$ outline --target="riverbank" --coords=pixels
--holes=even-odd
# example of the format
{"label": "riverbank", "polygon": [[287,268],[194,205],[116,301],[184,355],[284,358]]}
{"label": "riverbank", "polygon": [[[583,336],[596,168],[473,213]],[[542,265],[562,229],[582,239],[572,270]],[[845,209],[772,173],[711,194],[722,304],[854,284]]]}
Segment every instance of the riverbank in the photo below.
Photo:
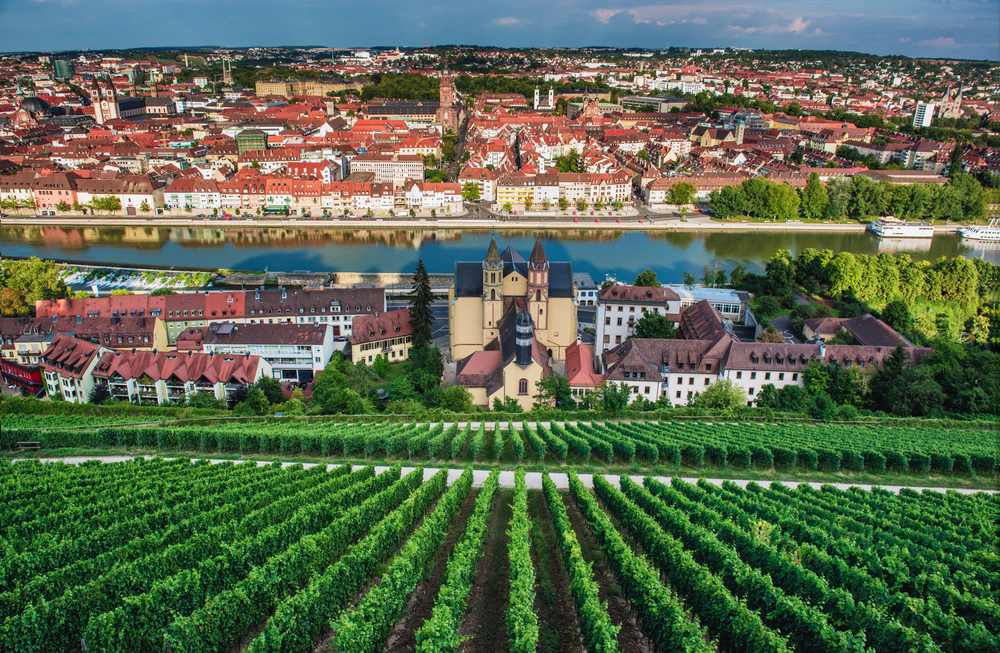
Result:
{"label": "riverbank", "polygon": [[[795,222],[782,223],[716,222],[705,216],[696,217],[692,216],[685,220],[652,216],[622,217],[595,217],[551,216],[543,219],[535,216],[511,217],[505,220],[464,218],[431,218],[387,217],[342,219],[334,218],[242,218],[237,220],[197,219],[172,217],[140,218],[133,216],[37,217],[7,215],[3,219],[4,226],[87,227],[177,228],[182,227],[221,230],[243,229],[356,230],[468,229],[472,230],[585,229],[644,231],[700,231],[725,232],[742,231],[865,232],[865,225],[854,223],[815,224]],[[935,226],[935,233],[956,233],[960,225]]]}

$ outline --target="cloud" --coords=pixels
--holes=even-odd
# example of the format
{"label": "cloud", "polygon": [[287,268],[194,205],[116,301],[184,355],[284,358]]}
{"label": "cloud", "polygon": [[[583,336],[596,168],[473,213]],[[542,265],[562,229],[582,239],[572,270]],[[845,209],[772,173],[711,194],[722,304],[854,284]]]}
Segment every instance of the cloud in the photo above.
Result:
{"label": "cloud", "polygon": [[491,21],[491,25],[511,27],[522,26],[529,24],[531,22],[524,19],[513,17],[504,17],[502,18],[498,18]]}
{"label": "cloud", "polygon": [[[743,34],[766,33],[787,33],[804,34],[806,29],[812,22],[799,17],[787,25],[773,24],[761,27],[753,26],[745,28],[737,25],[729,26],[728,29]],[[817,27],[812,34],[825,34]]]}
{"label": "cloud", "polygon": [[925,47],[938,48],[954,47],[956,45],[953,37],[939,37],[935,39],[918,41],[917,45]]}
{"label": "cloud", "polygon": [[910,41],[911,39],[911,37],[904,37],[906,38],[902,38],[898,39],[898,42],[901,43],[906,43]]}
{"label": "cloud", "polygon": [[805,30],[812,21],[803,21],[802,17],[798,17],[791,23],[785,28],[785,31],[796,33],[804,33]]}

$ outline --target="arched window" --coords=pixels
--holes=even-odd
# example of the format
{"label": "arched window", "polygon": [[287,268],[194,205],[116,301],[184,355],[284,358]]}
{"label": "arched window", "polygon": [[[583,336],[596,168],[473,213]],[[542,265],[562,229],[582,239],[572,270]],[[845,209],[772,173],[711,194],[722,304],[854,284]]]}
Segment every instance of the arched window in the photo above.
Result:
{"label": "arched window", "polygon": [[494,272],[492,273],[491,274],[491,283],[496,283],[496,273]]}
{"label": "arched window", "polygon": [[524,395],[528,394],[528,381],[525,379],[521,379],[519,382],[519,394]]}
{"label": "arched window", "polygon": [[491,289],[491,301],[495,301],[496,297],[495,289]]}
{"label": "arched window", "polygon": [[536,290],[536,296],[535,300],[537,301],[541,301],[541,295],[540,290]]}

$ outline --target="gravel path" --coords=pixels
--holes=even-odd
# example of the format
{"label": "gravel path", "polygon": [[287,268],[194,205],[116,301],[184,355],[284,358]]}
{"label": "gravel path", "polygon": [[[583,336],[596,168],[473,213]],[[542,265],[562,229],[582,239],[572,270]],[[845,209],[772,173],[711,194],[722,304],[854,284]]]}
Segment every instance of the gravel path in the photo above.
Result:
{"label": "gravel path", "polygon": [[[995,495],[999,490],[984,490],[960,488],[858,484],[848,483],[794,482],[777,481],[792,487],[804,484],[818,489],[824,485],[831,485],[843,491],[854,486],[870,492],[875,486],[894,493],[905,487],[917,490],[929,490],[943,493],[951,490],[963,494],[975,494],[981,492]],[[68,464],[78,464],[91,460],[99,460],[109,463],[128,461],[132,457],[116,456],[95,456],[91,457],[40,458],[41,462],[64,462]],[[542,472],[526,472],[525,479],[528,489],[542,489]],[[749,483],[768,484],[765,479],[749,480],[704,478],[709,482],[720,486],[726,479],[742,487],[746,487]],[[504,488],[514,488],[515,471],[500,471],[499,480],[500,486]],[[568,474],[551,471],[550,476],[559,489],[568,489]],[[474,470],[474,487],[481,487],[491,472],[488,470]],[[448,481],[449,485],[463,473],[463,468],[448,468]],[[581,473],[577,475],[586,487],[593,487],[593,474]],[[424,479],[429,478],[442,468],[436,467],[424,467]],[[653,476],[656,480],[669,484],[671,477]],[[631,479],[641,484],[643,475],[628,475]],[[680,477],[685,481],[696,484],[698,477]],[[388,470],[389,466],[376,466],[374,470],[378,473]],[[415,467],[401,467],[404,475],[415,469]],[[210,463],[234,462],[229,460],[211,459]],[[282,467],[288,467],[298,463],[283,462]],[[313,467],[318,463],[303,463],[303,467]],[[258,465],[262,466],[272,463],[265,461],[258,461]],[[609,479],[617,479],[618,475],[603,475]]]}

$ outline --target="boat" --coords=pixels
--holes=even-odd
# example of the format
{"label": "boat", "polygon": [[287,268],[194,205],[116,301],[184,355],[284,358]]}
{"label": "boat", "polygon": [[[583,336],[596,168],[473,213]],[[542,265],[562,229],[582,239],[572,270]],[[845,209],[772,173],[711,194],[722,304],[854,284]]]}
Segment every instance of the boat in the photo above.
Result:
{"label": "boat", "polygon": [[928,222],[904,222],[892,216],[887,216],[868,224],[868,230],[880,238],[932,238],[934,234],[934,227]]}
{"label": "boat", "polygon": [[963,227],[958,231],[962,237],[967,239],[991,242],[1000,242],[1000,218],[992,218],[988,226],[969,226]]}

